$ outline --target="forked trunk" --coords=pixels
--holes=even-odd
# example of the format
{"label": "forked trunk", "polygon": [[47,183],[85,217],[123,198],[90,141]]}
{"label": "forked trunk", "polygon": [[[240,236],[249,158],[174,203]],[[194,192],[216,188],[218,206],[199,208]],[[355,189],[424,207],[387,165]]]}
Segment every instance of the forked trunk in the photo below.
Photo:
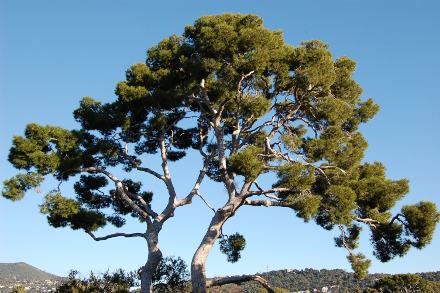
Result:
{"label": "forked trunk", "polygon": [[207,289],[205,269],[206,260],[212,247],[219,236],[222,227],[228,218],[232,216],[235,209],[233,205],[229,205],[222,209],[217,210],[202,241],[194,255],[192,260],[191,267],[192,291],[194,293],[206,293]]}
{"label": "forked trunk", "polygon": [[151,232],[147,232],[147,241],[149,250],[147,263],[142,267],[140,271],[141,287],[141,293],[153,293],[153,274],[156,270],[162,258],[162,253],[159,248],[158,239],[158,235],[159,231],[153,231]]}

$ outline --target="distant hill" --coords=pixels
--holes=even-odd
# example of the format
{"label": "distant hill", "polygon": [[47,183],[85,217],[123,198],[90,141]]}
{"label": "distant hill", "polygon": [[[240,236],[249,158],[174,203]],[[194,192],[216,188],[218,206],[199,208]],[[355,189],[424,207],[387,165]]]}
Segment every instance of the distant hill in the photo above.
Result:
{"label": "distant hill", "polygon": [[41,281],[51,279],[61,279],[61,277],[45,272],[37,268],[23,262],[17,263],[0,263],[0,281]]}

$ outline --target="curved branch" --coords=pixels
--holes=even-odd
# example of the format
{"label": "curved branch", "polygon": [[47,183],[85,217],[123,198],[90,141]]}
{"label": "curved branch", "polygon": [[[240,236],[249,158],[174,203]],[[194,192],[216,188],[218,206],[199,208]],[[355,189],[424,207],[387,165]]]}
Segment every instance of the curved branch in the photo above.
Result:
{"label": "curved branch", "polygon": [[84,168],[80,168],[79,170],[80,172],[97,173],[101,173],[105,175],[111,180],[115,183],[121,182],[120,181],[120,180],[109,172],[102,168],[98,167],[86,167]]}
{"label": "curved branch", "polygon": [[153,170],[147,167],[143,167],[138,164],[134,159],[129,156],[125,154],[124,153],[124,157],[130,161],[135,167],[137,170],[145,172],[150,174],[159,179],[163,181],[165,179],[164,176]]}
{"label": "curved branch", "polygon": [[350,255],[355,256],[352,250],[346,241],[344,228],[343,227],[340,223],[338,226],[341,232],[342,243],[344,247],[349,253]]}
{"label": "curved branch", "polygon": [[253,281],[255,281],[261,284],[267,291],[267,292],[274,293],[274,290],[270,287],[268,283],[262,276],[258,275],[236,275],[238,276],[217,277],[209,279],[208,279],[206,284],[207,288],[215,286],[219,286],[232,283],[236,284],[240,284],[244,282]]}
{"label": "curved branch", "polygon": [[400,218],[401,216],[405,216],[403,214],[399,213],[397,213],[391,220],[389,223],[389,225],[392,225],[395,220],[399,221],[402,225],[407,226],[407,224],[401,219]]}
{"label": "curved branch", "polygon": [[130,199],[130,198],[126,193],[123,183],[115,176],[109,172],[102,168],[98,167],[88,167],[86,168],[81,168],[78,170],[82,172],[97,173],[101,173],[105,175],[111,180],[114,182],[119,195],[120,195],[123,200],[135,211],[141,216],[148,221],[147,222],[147,223],[151,223],[151,221],[149,217],[149,214],[141,208],[134,202]]}
{"label": "curved branch", "polygon": [[207,171],[208,166],[210,162],[214,156],[215,152],[210,152],[212,153],[208,156],[207,154],[204,160],[204,164],[202,168],[199,173],[199,175],[192,189],[187,196],[180,200],[176,205],[176,207],[183,206],[191,203],[192,202],[192,198],[196,195],[205,176]]}
{"label": "curved branch", "polygon": [[142,197],[140,195],[132,193],[127,190],[124,191],[128,194],[127,195],[138,200],[141,204],[146,213],[147,213],[152,217],[154,218],[158,216],[158,214],[152,210]]}
{"label": "curved branch", "polygon": [[116,233],[108,235],[101,237],[96,237],[92,232],[88,231],[85,232],[90,235],[93,239],[93,240],[98,241],[106,240],[111,238],[120,237],[128,237],[126,238],[135,237],[140,237],[145,238],[145,234],[141,233]]}

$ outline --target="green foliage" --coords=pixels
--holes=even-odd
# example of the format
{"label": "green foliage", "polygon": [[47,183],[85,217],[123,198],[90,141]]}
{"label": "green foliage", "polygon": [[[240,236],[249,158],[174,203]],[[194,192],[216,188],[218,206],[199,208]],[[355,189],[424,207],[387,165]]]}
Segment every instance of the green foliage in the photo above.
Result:
{"label": "green foliage", "polygon": [[[139,285],[138,281],[139,277],[137,273],[133,272],[126,272],[120,269],[112,273],[108,271],[100,276],[92,272],[88,278],[80,278],[77,271],[71,271],[66,282],[57,288],[56,292],[63,293],[100,293],[98,292],[119,293],[131,292],[131,288]],[[189,274],[186,263],[179,257],[167,257],[162,259],[156,271],[153,275],[154,292],[190,292],[188,281]]]}
{"label": "green foliage", "polygon": [[251,145],[246,148],[238,153],[230,156],[229,161],[229,170],[245,177],[246,182],[252,182],[262,173],[263,169],[263,160],[258,156],[262,153],[262,149],[256,146]]}
{"label": "green foliage", "polygon": [[392,208],[398,200],[402,198],[409,190],[408,181],[405,179],[394,181],[385,178],[385,166],[381,163],[376,162],[372,165],[367,163],[359,167],[359,177],[358,181],[353,183],[352,185],[357,194],[357,203],[361,208],[361,212],[363,216],[380,221],[387,221],[388,217],[380,217]]}
{"label": "green foliage", "polygon": [[351,222],[353,217],[353,211],[356,207],[355,201],[356,197],[356,193],[350,188],[345,186],[337,185],[332,185],[327,189],[326,194],[323,200],[323,206],[328,212],[330,221],[334,223],[340,223],[348,226]]}
{"label": "green foliage", "polygon": [[430,243],[434,232],[436,223],[440,222],[440,215],[437,211],[435,203],[429,202],[425,202],[423,201],[415,205],[407,205],[402,208],[402,213],[407,223],[405,225],[406,234],[410,235],[415,239],[410,243],[414,246],[419,249],[424,247]]}
{"label": "green foliage", "polygon": [[402,256],[413,246],[420,249],[424,247],[430,243],[435,227],[439,220],[439,214],[437,213],[435,204],[430,202],[421,202],[415,205],[407,205],[402,208],[402,213],[397,215],[392,222],[383,224],[372,230],[372,241],[375,248],[375,254],[381,261],[387,261],[397,255]]}
{"label": "green foliage", "polygon": [[75,150],[77,146],[78,133],[74,131],[70,131],[57,127],[47,126],[43,127],[36,124],[27,124],[25,132],[25,137],[15,136],[13,139],[13,145],[10,150],[8,158],[11,163],[18,169],[23,169],[28,171],[33,167],[40,175],[45,175],[56,172],[61,165],[60,158],[75,155]]}
{"label": "green foliage", "polygon": [[291,208],[296,211],[296,215],[301,218],[306,222],[307,222],[318,213],[318,211],[321,205],[322,198],[319,196],[310,194],[306,192],[297,194],[291,195],[286,200],[291,203]]}
{"label": "green foliage", "polygon": [[409,274],[400,274],[398,275],[388,276],[381,279],[376,282],[371,289],[364,290],[364,292],[382,292],[386,293],[403,292],[425,292],[430,293],[439,292],[440,287],[440,283],[437,282],[427,281],[417,275]]}
{"label": "green foliage", "polygon": [[226,255],[227,255],[227,260],[232,263],[236,262],[240,259],[241,255],[241,251],[245,248],[246,242],[244,237],[238,233],[229,236],[225,236],[221,239],[219,243],[220,245],[220,251]]}
{"label": "green foliage", "polygon": [[[261,277],[265,278],[272,287],[284,288],[290,292],[304,291],[308,290],[312,293],[315,289],[319,292],[325,287],[337,292],[363,292],[374,293],[379,292],[373,288],[374,284],[385,277],[393,278],[393,275],[377,274],[372,274],[368,275],[362,280],[356,279],[354,274],[343,270],[338,269],[328,270],[324,269],[320,270],[308,269],[303,270],[285,270],[271,271],[267,273],[263,273]],[[433,272],[411,275],[420,277],[432,286],[438,286],[440,279],[440,272]],[[256,282],[248,282],[241,284],[241,288],[236,288],[236,292],[267,292],[257,290],[265,290]],[[228,286],[223,286],[223,292],[228,292]],[[436,290],[425,292],[440,292]],[[401,292],[399,291],[391,291],[394,292]]]}
{"label": "green foliage", "polygon": [[66,198],[59,193],[50,193],[45,196],[45,201],[41,206],[40,211],[44,214],[48,215],[47,219],[50,225],[56,227],[64,227],[68,225],[74,230],[79,229],[83,229],[86,231],[94,231],[101,227],[105,226],[106,220],[102,213],[89,210],[82,208],[80,203],[72,199]]}
{"label": "green foliage", "polygon": [[188,280],[189,276],[189,272],[186,263],[179,257],[166,257],[161,260],[156,271],[153,275],[154,291],[157,292],[190,292],[189,284]]}
{"label": "green foliage", "polygon": [[343,240],[342,234],[340,237],[336,237],[335,239],[335,243],[337,247],[344,247],[344,239],[345,241],[345,245],[347,245],[349,249],[356,249],[358,246],[358,242],[360,233],[362,229],[360,226],[356,225],[351,225],[347,230],[349,231],[343,236],[345,236]]}
{"label": "green foliage", "polygon": [[30,172],[25,174],[18,174],[10,179],[3,182],[3,188],[2,193],[3,197],[13,201],[20,200],[24,197],[24,193],[31,188],[35,188],[40,185],[43,180],[43,176],[37,173]]}
{"label": "green foliage", "polygon": [[355,254],[357,255],[350,254],[347,258],[349,261],[351,265],[354,272],[356,278],[360,280],[364,279],[368,273],[368,269],[371,263],[371,260],[365,258],[367,257],[361,253]]}
{"label": "green foliage", "polygon": [[371,239],[375,249],[374,253],[377,258],[384,262],[388,261],[396,256],[402,256],[407,253],[411,246],[410,242],[402,236],[403,230],[402,226],[396,223],[391,224],[387,224],[381,225],[372,231],[372,235]]}
{"label": "green foliage", "polygon": [[95,208],[97,209],[110,207],[111,199],[99,192],[99,189],[106,186],[108,182],[105,176],[89,176],[81,175],[79,181],[74,184],[74,189],[77,195],[77,201],[91,208]]}
{"label": "green foliage", "polygon": [[[284,165],[278,169],[278,176],[279,180],[272,187],[281,187],[290,189],[296,193],[300,193],[300,191],[305,190],[309,190],[314,182],[315,181],[314,170],[312,167],[308,167],[303,165],[299,163],[292,163]],[[289,196],[288,194],[283,193],[279,194],[283,197]]]}

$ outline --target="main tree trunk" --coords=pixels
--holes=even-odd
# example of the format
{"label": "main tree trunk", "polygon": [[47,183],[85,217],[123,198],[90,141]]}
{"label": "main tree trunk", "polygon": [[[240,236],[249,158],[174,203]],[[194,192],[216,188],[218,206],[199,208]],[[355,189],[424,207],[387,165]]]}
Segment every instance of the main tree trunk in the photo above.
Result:
{"label": "main tree trunk", "polygon": [[234,205],[231,204],[226,206],[222,209],[217,210],[202,241],[194,255],[191,265],[192,293],[207,293],[206,279],[205,268],[206,260],[212,247],[219,236],[222,227],[228,218],[232,216],[235,209]]}
{"label": "main tree trunk", "polygon": [[152,231],[147,233],[147,240],[149,252],[148,255],[148,259],[145,265],[141,268],[140,272],[141,286],[141,293],[153,293],[153,274],[156,270],[162,258],[162,253],[159,248],[158,239],[158,235],[159,231]]}

